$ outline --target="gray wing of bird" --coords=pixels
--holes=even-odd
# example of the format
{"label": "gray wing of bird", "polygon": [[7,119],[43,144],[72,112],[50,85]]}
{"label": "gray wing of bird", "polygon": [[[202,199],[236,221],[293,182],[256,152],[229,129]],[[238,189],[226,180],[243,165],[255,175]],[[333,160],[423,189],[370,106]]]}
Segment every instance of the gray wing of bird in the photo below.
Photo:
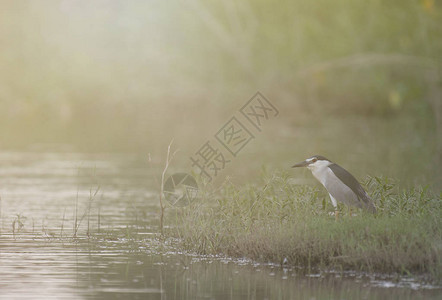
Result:
{"label": "gray wing of bird", "polygon": [[329,167],[337,177],[349,187],[358,197],[365,205],[370,211],[375,212],[375,208],[371,199],[360,184],[355,177],[346,170],[340,166],[336,164],[332,163]]}

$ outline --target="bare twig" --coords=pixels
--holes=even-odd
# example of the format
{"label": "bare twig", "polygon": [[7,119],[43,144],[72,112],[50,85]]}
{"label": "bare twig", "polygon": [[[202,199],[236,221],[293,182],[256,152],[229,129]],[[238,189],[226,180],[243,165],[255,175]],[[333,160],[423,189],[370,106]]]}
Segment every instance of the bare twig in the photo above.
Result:
{"label": "bare twig", "polygon": [[66,206],[64,209],[62,220],[60,234],[61,238],[63,238],[64,221],[65,220]]}
{"label": "bare twig", "polygon": [[95,199],[100,189],[100,185],[99,187],[98,185],[94,192],[94,190],[90,189],[89,194],[88,204],[83,213],[83,214],[79,220],[78,221],[76,217],[76,227],[74,230],[74,237],[76,237],[78,230],[83,220],[86,216],[87,214],[88,218],[88,222],[87,235],[89,235],[89,216],[91,209],[92,203]]}
{"label": "bare twig", "polygon": [[161,180],[160,193],[159,197],[160,203],[160,227],[161,235],[163,235],[163,230],[164,208],[163,200],[164,186],[165,175],[169,166],[170,163],[175,155],[177,151],[176,151],[171,155],[170,153],[171,147],[173,143],[173,138],[168,146],[168,147],[165,166],[162,173]]}

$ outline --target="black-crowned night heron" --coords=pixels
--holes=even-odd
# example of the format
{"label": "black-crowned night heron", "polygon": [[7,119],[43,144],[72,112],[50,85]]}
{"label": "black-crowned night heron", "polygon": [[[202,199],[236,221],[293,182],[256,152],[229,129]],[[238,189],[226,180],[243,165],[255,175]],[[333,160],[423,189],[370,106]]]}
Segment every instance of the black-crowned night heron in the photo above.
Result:
{"label": "black-crowned night heron", "polygon": [[376,213],[376,209],[372,200],[353,175],[343,168],[324,157],[319,155],[315,155],[300,163],[296,164],[291,167],[307,167],[312,173],[315,178],[325,187],[329,194],[333,205],[335,209],[336,220],[338,218],[337,201],[339,201],[349,206],[354,206],[365,209],[372,213]]}

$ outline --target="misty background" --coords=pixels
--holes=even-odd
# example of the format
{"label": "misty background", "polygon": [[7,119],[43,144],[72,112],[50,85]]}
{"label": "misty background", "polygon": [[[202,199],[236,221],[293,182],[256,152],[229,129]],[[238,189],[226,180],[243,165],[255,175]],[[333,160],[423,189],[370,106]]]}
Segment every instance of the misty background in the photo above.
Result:
{"label": "misty background", "polygon": [[428,184],[440,190],[442,153],[442,6],[436,0],[381,1],[263,1],[183,1],[176,0],[162,1],[105,1],[25,1],[1,0],[0,8],[0,151],[91,152],[135,153],[144,159],[150,153],[154,164],[162,164],[170,140],[180,149],[170,170],[183,171],[190,167],[190,157],[209,139],[259,90],[280,112],[277,118],[271,119],[221,176],[253,180],[262,167],[288,169],[293,164],[315,154],[321,154],[340,164],[362,179],[367,175],[392,177],[406,184]]}

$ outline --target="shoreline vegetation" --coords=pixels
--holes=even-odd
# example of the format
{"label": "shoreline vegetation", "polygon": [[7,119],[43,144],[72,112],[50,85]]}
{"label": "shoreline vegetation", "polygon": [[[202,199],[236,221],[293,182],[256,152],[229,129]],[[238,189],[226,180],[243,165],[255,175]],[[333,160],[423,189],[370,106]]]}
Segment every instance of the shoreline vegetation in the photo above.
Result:
{"label": "shoreline vegetation", "polygon": [[288,173],[262,174],[263,184],[238,187],[227,181],[214,193],[204,189],[200,191],[200,197],[188,206],[168,211],[167,221],[170,225],[165,235],[180,238],[182,248],[202,254],[221,254],[236,258],[246,258],[262,262],[268,262],[293,266],[310,273],[314,270],[335,270],[419,276],[425,281],[436,283],[441,281],[442,269],[442,194],[436,195],[430,189],[423,187],[401,190],[389,178],[369,177],[363,184],[369,194],[376,202],[378,211],[374,216],[361,210],[350,218],[347,207],[339,206],[341,218],[337,222],[331,214],[333,209],[325,192],[315,187],[296,185],[290,182]]}
{"label": "shoreline vegetation", "polygon": [[[392,179],[381,177],[369,177],[362,183],[372,199],[376,201],[377,213],[373,214],[360,210],[350,217],[347,207],[340,205],[340,219],[335,221],[332,205],[324,189],[295,183],[288,172],[269,173],[264,170],[260,178],[260,183],[237,186],[228,180],[217,189],[206,186],[201,188],[199,198],[184,207],[164,210],[164,232],[159,231],[159,222],[139,213],[134,205],[126,213],[130,223],[124,228],[108,228],[99,222],[102,218],[99,204],[94,201],[101,186],[91,187],[85,201],[75,198],[72,229],[69,225],[70,221],[64,209],[60,227],[42,227],[42,233],[33,223],[31,232],[30,217],[18,213],[11,223],[12,232],[0,232],[0,234],[15,238],[23,234],[38,234],[55,240],[98,239],[112,240],[121,239],[135,251],[141,242],[146,243],[145,235],[138,235],[140,230],[156,231],[156,240],[163,247],[173,242],[174,248],[203,255],[213,255],[239,259],[243,258],[261,263],[268,263],[294,269],[301,273],[308,274],[320,272],[340,272],[349,271],[368,274],[393,276],[410,276],[419,281],[439,285],[442,281],[442,192],[438,196],[431,188],[421,187],[402,189]],[[5,224],[1,212],[0,221]],[[0,197],[0,212],[2,207]]]}

